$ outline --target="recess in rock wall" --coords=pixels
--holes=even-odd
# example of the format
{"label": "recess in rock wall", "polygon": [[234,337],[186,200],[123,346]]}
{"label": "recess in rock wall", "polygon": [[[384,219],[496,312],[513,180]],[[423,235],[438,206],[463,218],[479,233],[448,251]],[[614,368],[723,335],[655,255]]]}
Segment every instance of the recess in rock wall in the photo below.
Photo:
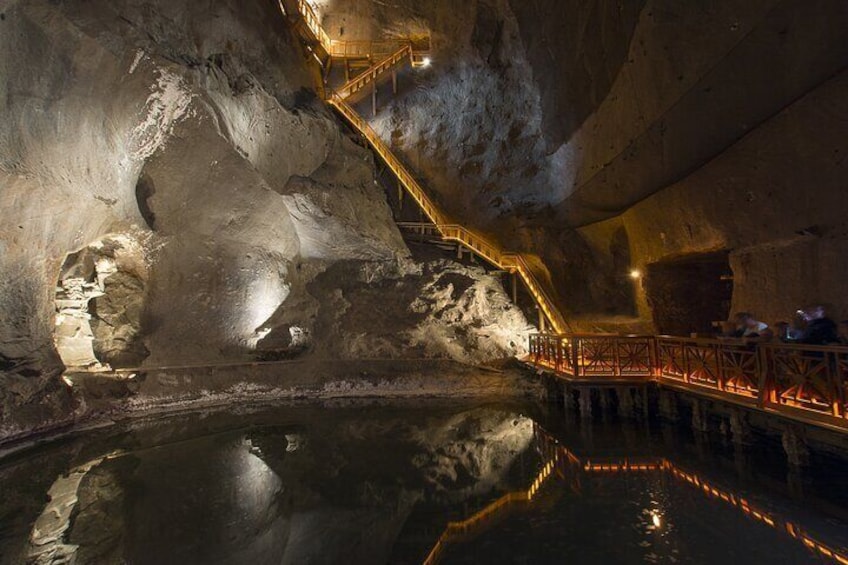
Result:
{"label": "recess in rock wall", "polygon": [[727,250],[713,253],[697,254],[648,265],[644,282],[647,299],[652,311],[655,326],[659,334],[687,336],[693,333],[711,333],[715,331],[712,322],[728,319],[733,289],[732,272],[729,265]]}
{"label": "recess in rock wall", "polygon": [[56,290],[56,315],[54,339],[57,351],[66,367],[95,370],[139,365],[149,355],[141,336],[141,322],[145,297],[146,271],[142,246],[131,236],[117,235],[107,237],[68,255],[62,267]]}
{"label": "recess in rock wall", "polygon": [[139,210],[143,218],[150,229],[155,229],[155,215],[150,204],[150,200],[155,194],[155,187],[152,178],[148,175],[142,173],[137,182],[135,192]]}

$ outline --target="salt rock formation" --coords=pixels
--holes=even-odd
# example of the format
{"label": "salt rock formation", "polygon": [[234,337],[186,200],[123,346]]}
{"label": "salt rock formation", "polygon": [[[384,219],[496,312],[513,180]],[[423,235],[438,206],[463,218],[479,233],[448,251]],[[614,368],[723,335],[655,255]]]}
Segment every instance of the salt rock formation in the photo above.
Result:
{"label": "salt rock formation", "polygon": [[[375,177],[373,156],[350,138],[316,97],[302,55],[275,2],[220,0],[210,3],[128,0],[60,3],[38,0],[3,2],[0,23],[0,89],[0,201],[6,213],[0,221],[0,352],[2,420],[31,409],[26,421],[43,422],[69,414],[69,399],[54,377],[63,365],[161,365],[255,358],[263,339],[287,333],[290,346],[320,344],[324,338],[313,321],[332,318],[334,310],[309,294],[309,284],[339,261],[351,263],[361,274],[400,269],[409,256]],[[513,352],[526,322],[514,317],[507,322],[507,347],[496,347],[498,354]],[[477,342],[434,352],[478,361],[489,354],[467,354]],[[398,315],[393,332],[409,331],[408,321]],[[365,288],[381,279],[355,275]],[[336,336],[368,332],[349,327]],[[498,323],[496,311],[480,324]],[[470,278],[484,280],[480,271],[468,272]]]}
{"label": "salt rock formation", "polygon": [[[845,245],[845,209],[846,100],[844,88],[848,50],[843,31],[848,23],[846,3],[829,0],[682,2],[670,0],[481,0],[474,2],[396,0],[390,3],[353,0],[344,3],[323,1],[325,26],[333,38],[411,37],[426,28],[433,34],[433,66],[405,80],[410,94],[394,99],[383,96],[377,126],[454,214],[510,246],[543,254],[573,326],[596,329],[611,317],[625,317],[645,331],[664,330],[669,322],[651,306],[662,299],[651,291],[652,266],[709,253],[730,254],[724,270],[708,276],[733,275],[732,298],[723,309],[752,310],[769,321],[788,318],[797,306],[810,302],[832,303],[832,317],[848,315],[848,306],[840,282],[848,276],[848,266],[835,252]],[[634,268],[646,274],[645,281],[631,281],[627,274]],[[686,329],[704,331],[694,320]]]}

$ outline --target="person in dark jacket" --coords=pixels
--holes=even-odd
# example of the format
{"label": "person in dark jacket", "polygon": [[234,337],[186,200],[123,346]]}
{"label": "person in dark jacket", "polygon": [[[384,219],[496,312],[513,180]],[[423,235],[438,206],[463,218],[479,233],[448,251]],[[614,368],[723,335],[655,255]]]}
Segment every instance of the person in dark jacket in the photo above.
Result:
{"label": "person in dark jacket", "polygon": [[837,330],[837,337],[840,345],[848,345],[848,320],[843,320],[838,323]]}
{"label": "person in dark jacket", "polygon": [[816,305],[798,311],[799,316],[805,321],[807,325],[802,334],[797,340],[798,343],[814,345],[824,345],[838,343],[837,328],[836,323],[826,315],[824,307],[820,305]]}

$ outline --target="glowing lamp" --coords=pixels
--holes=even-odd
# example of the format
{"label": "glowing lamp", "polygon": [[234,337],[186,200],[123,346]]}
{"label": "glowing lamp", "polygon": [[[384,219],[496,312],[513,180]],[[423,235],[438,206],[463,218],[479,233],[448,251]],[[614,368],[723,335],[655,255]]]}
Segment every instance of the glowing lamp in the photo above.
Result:
{"label": "glowing lamp", "polygon": [[629,276],[634,279],[638,279],[641,278],[642,274],[638,269],[634,269],[630,271]]}

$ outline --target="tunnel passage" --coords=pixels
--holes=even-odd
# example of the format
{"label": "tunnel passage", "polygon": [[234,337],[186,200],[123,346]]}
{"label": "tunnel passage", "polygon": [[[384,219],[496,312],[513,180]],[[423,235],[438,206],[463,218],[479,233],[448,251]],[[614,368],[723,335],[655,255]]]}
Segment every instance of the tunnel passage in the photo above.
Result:
{"label": "tunnel passage", "polygon": [[56,317],[54,339],[58,354],[67,367],[96,369],[106,365],[116,368],[137,366],[150,354],[142,341],[141,326],[147,276],[143,248],[132,236],[116,235],[101,239],[78,251],[69,254],[63,264],[56,289]]}
{"label": "tunnel passage", "polygon": [[691,333],[714,333],[712,322],[728,319],[733,287],[727,250],[713,253],[691,255],[648,265],[644,283],[647,299],[652,311],[654,325],[660,334],[687,336]]}
{"label": "tunnel passage", "polygon": [[156,221],[155,214],[152,209],[150,201],[155,194],[155,187],[153,182],[149,175],[142,174],[137,181],[135,192],[138,208],[141,215],[150,229],[155,229],[155,223]]}

